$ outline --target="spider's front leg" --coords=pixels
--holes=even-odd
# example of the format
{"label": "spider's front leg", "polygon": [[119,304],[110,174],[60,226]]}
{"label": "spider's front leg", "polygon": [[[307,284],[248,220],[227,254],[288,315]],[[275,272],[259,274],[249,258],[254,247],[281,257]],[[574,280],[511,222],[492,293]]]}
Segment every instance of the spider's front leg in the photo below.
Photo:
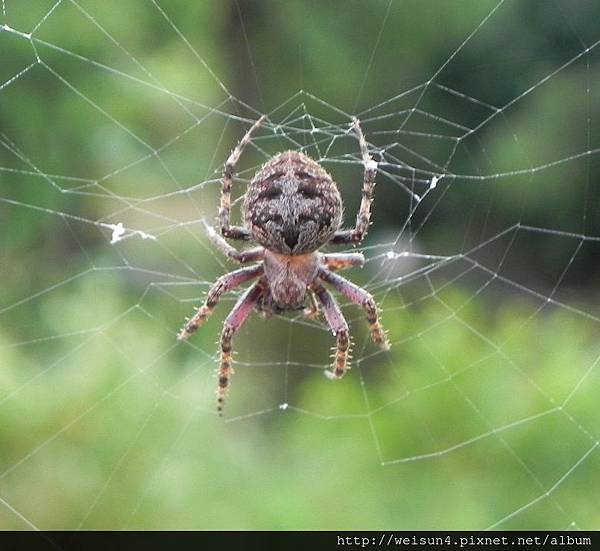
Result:
{"label": "spider's front leg", "polygon": [[220,277],[211,288],[208,293],[205,303],[199,308],[196,313],[185,325],[178,334],[178,340],[185,340],[201,326],[208,318],[212,313],[222,294],[233,289],[246,282],[263,274],[263,266],[260,264],[255,266],[241,268]]}
{"label": "spider's front leg", "polygon": [[230,226],[231,208],[231,192],[235,167],[244,149],[251,140],[252,133],[263,124],[266,119],[266,115],[262,115],[247,132],[234,149],[228,158],[224,166],[222,181],[222,189],[221,194],[219,216],[221,232],[224,237],[233,239],[248,240],[250,236],[249,232],[243,227],[235,226]]}
{"label": "spider's front leg", "polygon": [[384,350],[389,350],[390,344],[386,334],[379,321],[377,306],[374,299],[370,293],[339,275],[322,268],[319,271],[319,278],[324,281],[332,285],[337,291],[356,304],[362,307],[365,311],[370,330],[371,336],[374,342]]}
{"label": "spider's front leg", "polygon": [[252,311],[267,288],[266,280],[262,279],[247,290],[245,294],[240,298],[228,316],[225,321],[220,340],[221,346],[221,361],[218,376],[217,405],[217,410],[220,416],[223,410],[225,398],[230,384],[230,378],[233,373],[232,364],[232,338],[234,334],[244,323]]}
{"label": "spider's front leg", "polygon": [[325,374],[332,379],[340,379],[346,372],[349,368],[348,364],[350,356],[350,339],[348,325],[334,297],[319,283],[315,282],[312,287],[323,307],[323,312],[327,322],[333,333],[336,338],[336,349],[332,371],[326,371]]}
{"label": "spider's front leg", "polygon": [[361,202],[354,229],[337,231],[331,239],[331,243],[338,244],[352,244],[356,245],[361,243],[368,229],[371,215],[371,207],[373,200],[373,192],[375,185],[375,179],[377,172],[377,162],[373,160],[369,152],[367,143],[363,133],[358,119],[354,116],[353,121],[353,127],[358,138],[361,151],[364,172]]}

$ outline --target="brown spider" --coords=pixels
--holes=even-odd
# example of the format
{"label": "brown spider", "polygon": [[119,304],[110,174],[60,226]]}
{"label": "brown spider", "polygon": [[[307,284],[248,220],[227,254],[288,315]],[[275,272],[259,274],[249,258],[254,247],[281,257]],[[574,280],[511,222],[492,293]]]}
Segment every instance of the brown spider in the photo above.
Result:
{"label": "brown spider", "polygon": [[[178,340],[185,340],[207,320],[223,294],[250,280],[259,279],[237,302],[225,321],[221,336],[221,360],[218,377],[217,408],[221,415],[232,372],[232,336],[240,328],[254,308],[269,314],[302,309],[308,296],[312,305],[304,311],[308,317],[317,317],[319,299],[325,318],[337,342],[332,372],[325,372],[332,379],[340,379],[349,367],[350,338],[347,323],[335,299],[322,283],[328,283],[344,296],[364,308],[374,342],[384,349],[389,349],[389,343],[378,319],[377,305],[370,293],[333,272],[353,266],[364,266],[363,253],[339,253],[323,254],[318,251],[325,244],[360,244],[369,226],[377,165],[370,155],[358,119],[353,118],[353,127],[359,141],[364,169],[361,206],[353,229],[340,230],[343,210],[342,200],[336,185],[328,173],[314,160],[301,152],[287,151],[270,158],[252,179],[242,206],[243,227],[230,225],[231,191],[235,166],[254,131],[265,122],[265,115],[252,126],[232,152],[224,166],[219,215],[221,235],[205,222],[206,229],[214,244],[228,257],[241,263],[259,262],[253,266],[241,268],[220,277],[209,291],[205,302],[179,332]],[[238,252],[224,238],[258,242],[259,247]]]}

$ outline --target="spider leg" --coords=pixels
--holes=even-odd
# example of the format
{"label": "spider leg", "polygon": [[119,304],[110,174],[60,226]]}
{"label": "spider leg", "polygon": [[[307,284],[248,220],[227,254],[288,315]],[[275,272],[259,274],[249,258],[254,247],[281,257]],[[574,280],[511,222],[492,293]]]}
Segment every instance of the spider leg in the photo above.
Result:
{"label": "spider leg", "polygon": [[377,162],[373,160],[369,152],[367,143],[363,133],[358,119],[354,116],[353,121],[353,127],[358,138],[361,151],[364,172],[361,203],[354,228],[349,230],[340,230],[335,233],[330,242],[336,244],[352,244],[356,245],[361,243],[367,231],[370,222],[371,212],[371,207],[373,200],[373,193],[377,171]]}
{"label": "spider leg", "polygon": [[239,251],[232,246],[209,224],[205,220],[201,220],[211,241],[225,256],[242,264],[259,261],[263,259],[264,253],[264,249],[260,247]]}
{"label": "spider leg", "polygon": [[231,207],[231,192],[235,167],[244,149],[248,144],[254,131],[260,127],[266,119],[266,115],[262,115],[246,133],[232,152],[225,163],[223,172],[219,216],[221,232],[224,237],[233,239],[248,240],[250,236],[249,231],[242,227],[230,225]]}
{"label": "spider leg", "polygon": [[319,305],[316,298],[315,293],[309,289],[308,291],[309,303],[310,303],[308,307],[304,309],[303,313],[305,317],[311,320],[316,319],[319,315],[320,310],[319,309]]}
{"label": "spider leg", "polygon": [[312,286],[322,305],[325,318],[336,339],[335,359],[331,370],[324,373],[331,379],[340,379],[349,368],[350,337],[347,323],[335,299],[328,290],[315,281]]}
{"label": "spider leg", "polygon": [[371,334],[373,341],[383,349],[387,350],[391,347],[385,332],[379,321],[379,317],[376,303],[371,294],[357,285],[340,276],[325,269],[320,269],[318,276],[320,279],[332,285],[340,293],[353,302],[362,307],[365,311]]}
{"label": "spider leg", "polygon": [[245,282],[260,276],[263,272],[263,267],[260,263],[259,265],[241,268],[220,277],[211,288],[208,293],[205,303],[199,308],[196,313],[185,325],[180,331],[178,335],[178,340],[185,340],[193,333],[199,329],[212,313],[222,294],[237,287]]}
{"label": "spider leg", "polygon": [[365,260],[363,253],[331,253],[322,255],[322,260],[329,270],[339,270],[357,266],[358,267],[363,267]]}
{"label": "spider leg", "polygon": [[254,308],[267,287],[266,281],[261,279],[246,291],[233,308],[225,321],[220,340],[221,348],[221,360],[218,375],[217,404],[217,410],[220,416],[223,410],[224,402],[226,396],[230,385],[230,378],[233,373],[232,364],[232,346],[231,342],[234,334],[244,323]]}

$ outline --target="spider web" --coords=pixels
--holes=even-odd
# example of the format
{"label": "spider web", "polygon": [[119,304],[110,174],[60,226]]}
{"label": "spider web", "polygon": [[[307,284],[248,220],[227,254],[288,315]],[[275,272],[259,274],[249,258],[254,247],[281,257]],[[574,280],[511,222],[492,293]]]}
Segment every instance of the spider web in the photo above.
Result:
{"label": "spider web", "polygon": [[[129,2],[130,15],[171,41],[170,55],[185,63],[186,75],[173,73],[167,59],[157,59],[106,14],[118,4],[67,0],[33,2],[26,8],[2,1],[0,104],[18,106],[19,126],[4,125],[0,133],[0,212],[26,236],[33,222],[44,228],[36,253],[3,246],[2,273],[10,292],[0,305],[2,459],[0,463],[0,526],[7,528],[483,528],[598,529],[598,413],[600,316],[588,268],[600,242],[593,192],[599,149],[595,133],[600,36],[582,30],[572,5],[555,6],[548,18],[571,39],[563,57],[524,67],[503,104],[492,103],[484,91],[452,88],[447,77],[466,58],[477,60],[488,38],[504,33],[516,4],[502,1],[486,5],[439,61],[412,86],[398,82],[395,94],[364,106],[367,88],[387,73],[377,60],[398,19],[410,9],[387,1],[368,14],[380,31],[361,46],[369,54],[354,108],[300,89],[275,105],[263,84],[249,42],[246,68],[258,89],[258,109],[232,93],[210,57],[213,46],[192,35],[175,2]],[[246,182],[270,155],[287,148],[305,151],[325,166],[340,184],[350,222],[358,205],[362,172],[358,145],[349,128],[356,113],[379,164],[371,233],[361,249],[368,260],[364,269],[344,273],[376,296],[393,347],[389,353],[378,350],[369,341],[362,312],[341,301],[354,338],[353,368],[342,382],[332,383],[320,374],[330,366],[331,336],[323,323],[294,314],[263,321],[255,314],[234,341],[236,367],[224,422],[216,417],[214,399],[218,327],[240,293],[224,297],[212,319],[188,344],[176,343],[176,332],[217,276],[233,267],[209,245],[198,220],[215,217],[222,164],[232,146],[264,111],[269,119],[242,156],[236,181],[237,207]],[[74,21],[95,40],[81,45],[67,27]],[[81,127],[61,126],[61,113],[74,111],[81,116]],[[69,91],[68,106],[55,103],[56,89]],[[492,79],[495,66],[473,64]],[[572,199],[573,189],[584,189],[582,201]],[[538,53],[518,52],[525,64]],[[240,8],[240,28],[246,38],[245,17]],[[552,97],[564,97],[559,112]],[[25,95],[35,84],[36,98]]]}

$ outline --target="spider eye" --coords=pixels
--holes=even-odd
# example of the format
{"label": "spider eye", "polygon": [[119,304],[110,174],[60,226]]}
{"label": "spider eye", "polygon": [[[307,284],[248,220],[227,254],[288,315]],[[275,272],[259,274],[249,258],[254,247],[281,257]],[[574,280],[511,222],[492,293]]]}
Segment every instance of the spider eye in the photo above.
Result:
{"label": "spider eye", "polygon": [[307,198],[313,198],[318,197],[319,193],[316,188],[316,187],[309,185],[305,184],[301,184],[300,186],[299,184],[297,191],[302,195]]}
{"label": "spider eye", "polygon": [[304,171],[297,171],[295,174],[296,177],[302,180],[312,178],[312,175]]}
{"label": "spider eye", "polygon": [[271,221],[278,224],[282,224],[283,223],[283,219],[282,216],[277,214],[272,214],[274,215],[269,216],[266,221]]}
{"label": "spider eye", "polygon": [[259,199],[272,199],[276,198],[280,196],[282,192],[281,188],[273,186],[274,187],[269,187],[259,193]]}

